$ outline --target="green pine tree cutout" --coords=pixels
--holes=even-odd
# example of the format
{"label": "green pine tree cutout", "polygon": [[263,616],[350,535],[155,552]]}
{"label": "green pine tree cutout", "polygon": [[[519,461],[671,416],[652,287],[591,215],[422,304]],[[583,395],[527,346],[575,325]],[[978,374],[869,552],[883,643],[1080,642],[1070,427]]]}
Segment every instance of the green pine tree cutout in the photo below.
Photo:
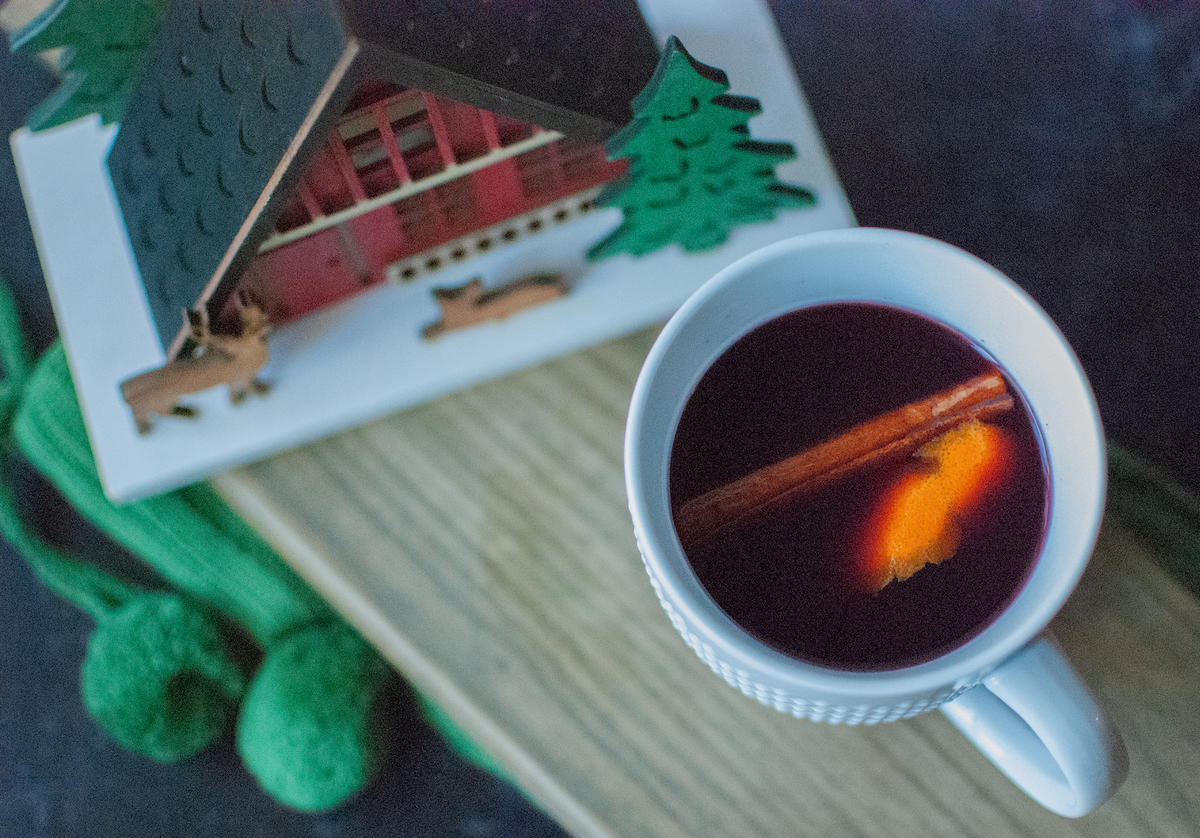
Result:
{"label": "green pine tree cutout", "polygon": [[99,114],[104,123],[119,122],[142,65],[143,58],[167,7],[167,0],[54,0],[43,12],[11,36],[11,50],[32,54],[65,46],[59,62],[62,80],[58,88],[34,109],[26,122],[30,130],[36,131],[61,125],[92,113]]}
{"label": "green pine tree cutout", "polygon": [[671,36],[651,80],[632,102],[634,120],[611,137],[606,146],[609,158],[630,157],[629,173],[608,185],[597,198],[598,205],[620,207],[624,216],[621,225],[587,252],[593,261],[626,251],[638,257],[676,241],[689,253],[723,245],[734,226],[773,219],[778,210],[812,206],[816,199],[810,190],[778,182],[773,167],[795,156],[795,148],[787,142],[767,142],[750,139],[747,122],[762,110],[758,99],[727,94],[729,83],[725,72],[694,60],[675,36]]}

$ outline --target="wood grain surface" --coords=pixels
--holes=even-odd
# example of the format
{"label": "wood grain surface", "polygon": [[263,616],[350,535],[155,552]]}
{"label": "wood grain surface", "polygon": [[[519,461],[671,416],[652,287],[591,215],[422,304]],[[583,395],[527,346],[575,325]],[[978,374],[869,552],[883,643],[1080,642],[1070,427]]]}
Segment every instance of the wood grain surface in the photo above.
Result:
{"label": "wood grain surface", "polygon": [[655,333],[645,331],[466,390],[218,478],[223,494],[424,693],[436,701],[570,832],[582,836],[822,836],[955,836],[1122,836],[1200,836],[1200,604],[1173,581],[1132,537],[1108,524],[1089,570],[1053,626],[1065,649],[1125,736],[1131,756],[1131,775],[1115,798],[1084,819],[1067,820],[1042,809],[1009,783],[938,713],[874,727],[839,727],[793,719],[746,698],[709,671],[676,634],[653,594],[635,545],[625,501],[621,463],[624,419],[634,380]]}

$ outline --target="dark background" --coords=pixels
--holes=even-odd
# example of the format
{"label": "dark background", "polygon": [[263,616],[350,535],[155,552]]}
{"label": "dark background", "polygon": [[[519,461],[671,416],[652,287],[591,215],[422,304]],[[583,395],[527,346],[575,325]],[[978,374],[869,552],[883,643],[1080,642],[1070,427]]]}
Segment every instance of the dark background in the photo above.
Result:
{"label": "dark background", "polygon": [[[1188,2],[1028,3],[977,2],[815,3],[777,0],[772,4],[825,141],[860,223],[925,233],[956,244],[997,266],[1029,291],[1052,315],[1075,347],[1094,385],[1109,435],[1200,491],[1200,375],[1195,361],[1200,303],[1200,5]],[[45,590],[5,544],[0,551],[0,834],[7,836],[550,836],[562,833],[509,786],[464,763],[416,716],[405,688],[398,684],[388,697],[393,714],[411,734],[400,738],[379,779],[362,797],[333,813],[306,817],[281,808],[264,796],[241,766],[229,738],[183,764],[164,767],[123,750],[99,732],[83,711],[77,683],[91,620]],[[28,325],[42,348],[53,338],[54,326],[6,142],[0,145],[0,271],[15,288]],[[0,51],[0,135],[6,137],[54,84],[38,65]],[[100,563],[128,565],[131,561],[56,504],[52,493],[32,488],[34,503],[53,510],[50,535]]]}

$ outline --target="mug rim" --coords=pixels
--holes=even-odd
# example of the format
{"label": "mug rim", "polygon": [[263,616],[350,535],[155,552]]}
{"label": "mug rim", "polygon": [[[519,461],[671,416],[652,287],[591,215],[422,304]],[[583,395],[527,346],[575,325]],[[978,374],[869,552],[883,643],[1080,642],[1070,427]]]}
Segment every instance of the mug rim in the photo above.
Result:
{"label": "mug rim", "polygon": [[[1080,363],[1060,330],[1032,298],[994,267],[953,245],[918,234],[875,228],[852,228],[806,234],[771,244],[734,262],[702,285],[671,318],[651,348],[635,386],[627,421],[625,445],[626,486],[639,547],[660,598],[687,632],[746,677],[773,690],[835,700],[892,700],[936,690],[969,686],[1040,633],[1072,592],[1092,553],[1103,513],[1106,465],[1103,430],[1092,390]],[[761,642],[727,616],[698,581],[675,535],[666,495],[666,471],[674,430],[691,389],[716,358],[750,329],[786,312],[821,303],[854,301],[893,305],[933,318],[967,337],[1015,380],[1026,398],[1042,441],[1047,465],[1050,512],[1041,551],[1025,583],[1004,611],[973,637],[931,660],[891,669],[864,670],[840,669],[798,660]],[[905,283],[905,270],[920,264],[959,268],[958,287],[939,274]],[[837,270],[862,269],[873,261],[879,274],[872,279],[852,278],[855,293],[836,292]],[[1002,307],[1005,317],[1020,317],[1018,336],[1001,334],[985,309],[988,304]],[[739,301],[737,285],[780,293]],[[1049,366],[1032,394],[1027,389],[1036,368]],[[807,289],[807,270],[829,276]],[[929,296],[935,292],[957,300],[943,305]],[[965,325],[959,314],[975,310]],[[1018,372],[1011,365],[1024,352]],[[801,279],[787,278],[799,270]],[[1019,348],[1027,340],[1034,348]]]}

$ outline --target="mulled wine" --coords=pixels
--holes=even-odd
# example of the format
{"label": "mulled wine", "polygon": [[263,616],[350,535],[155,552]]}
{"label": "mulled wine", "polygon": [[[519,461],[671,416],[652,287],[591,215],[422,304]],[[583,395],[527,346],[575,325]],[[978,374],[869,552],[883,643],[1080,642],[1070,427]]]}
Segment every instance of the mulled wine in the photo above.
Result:
{"label": "mulled wine", "polygon": [[[813,480],[695,542],[680,538],[702,586],[729,617],[762,642],[800,660],[837,669],[888,670],[928,661],[969,640],[994,620],[1020,591],[1040,553],[1048,512],[1047,476],[1038,433],[1017,388],[989,358],[956,332],[923,315],[872,303],[831,303],[798,310],[770,320],[739,339],[708,368],[686,403],[672,445],[669,480],[676,527],[681,532],[681,510],[690,502],[811,450],[823,456],[830,440],[842,440],[919,404],[939,405],[964,382],[995,379],[1007,392],[1004,408],[982,417],[987,430],[1002,440],[995,479],[967,505],[953,510],[939,538],[953,540],[945,559],[917,560],[917,571],[865,589],[854,576],[877,533],[881,507],[903,481],[929,483],[928,448],[963,432],[953,429],[931,442],[878,446],[880,456],[851,458],[848,468],[826,470],[831,477]],[[935,483],[924,488],[938,504],[952,490]],[[937,517],[918,505],[916,518]],[[953,474],[942,483],[957,487]]]}

